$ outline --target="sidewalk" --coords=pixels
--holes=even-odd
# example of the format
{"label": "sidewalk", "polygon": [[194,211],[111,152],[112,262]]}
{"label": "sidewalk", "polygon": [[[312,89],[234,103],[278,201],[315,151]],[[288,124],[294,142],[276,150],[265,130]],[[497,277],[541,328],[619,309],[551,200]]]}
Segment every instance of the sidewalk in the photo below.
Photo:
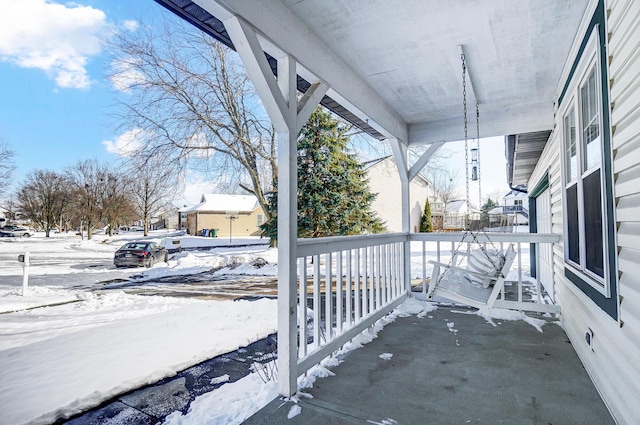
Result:
{"label": "sidewalk", "polygon": [[[225,354],[199,364],[184,371],[171,378],[167,378],[157,383],[122,395],[98,407],[73,418],[56,422],[56,424],[81,425],[120,425],[124,424],[147,425],[162,423],[164,418],[175,411],[186,413],[191,402],[200,395],[213,391],[226,383],[234,382],[249,374],[252,363],[264,361],[265,353],[274,352],[276,339],[275,334],[231,353]],[[228,374],[228,379],[224,380],[215,379]]]}

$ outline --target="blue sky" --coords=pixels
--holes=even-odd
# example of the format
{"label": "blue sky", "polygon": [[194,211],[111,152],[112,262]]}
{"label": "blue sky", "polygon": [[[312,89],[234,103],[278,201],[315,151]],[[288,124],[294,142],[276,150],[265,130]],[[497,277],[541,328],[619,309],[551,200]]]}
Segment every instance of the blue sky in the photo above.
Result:
{"label": "blue sky", "polygon": [[[107,161],[118,161],[118,155],[110,152],[127,133],[125,129],[119,129],[109,112],[115,103],[116,92],[104,75],[110,64],[101,40],[112,32],[135,31],[140,16],[146,22],[161,14],[170,13],[152,0],[80,0],[70,3],[48,0],[0,0],[3,10],[0,16],[0,142],[5,142],[16,152],[13,190],[31,172],[37,169],[60,171],[80,160],[95,158]],[[503,138],[493,138],[482,141],[483,155],[483,194],[506,193]],[[211,191],[214,186],[201,180],[186,195],[186,203],[196,203],[201,193]],[[454,152],[447,164],[454,168],[465,162],[461,144],[450,144],[450,150]],[[464,167],[459,171],[459,188],[464,189]]]}
{"label": "blue sky", "polygon": [[111,32],[133,30],[140,15],[146,20],[155,15],[168,12],[151,0],[81,0],[74,3],[54,3],[41,0],[1,0],[3,11],[0,22],[0,140],[5,142],[16,152],[14,182],[22,182],[28,173],[36,169],[61,170],[77,161],[94,157],[109,161],[117,161],[117,155],[107,152],[104,141],[117,141],[119,136],[115,121],[109,116],[109,110],[114,104],[115,92],[104,75],[110,61],[100,40]]}

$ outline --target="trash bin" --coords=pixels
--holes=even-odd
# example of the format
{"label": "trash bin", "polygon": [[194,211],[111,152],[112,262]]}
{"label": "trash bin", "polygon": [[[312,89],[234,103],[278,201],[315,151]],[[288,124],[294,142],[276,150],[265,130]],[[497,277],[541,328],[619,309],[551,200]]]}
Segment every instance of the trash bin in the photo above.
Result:
{"label": "trash bin", "polygon": [[217,231],[220,229],[210,229],[210,237],[215,238],[217,237]]}
{"label": "trash bin", "polygon": [[203,238],[204,237],[208,237],[209,233],[209,229],[203,229],[201,234]]}

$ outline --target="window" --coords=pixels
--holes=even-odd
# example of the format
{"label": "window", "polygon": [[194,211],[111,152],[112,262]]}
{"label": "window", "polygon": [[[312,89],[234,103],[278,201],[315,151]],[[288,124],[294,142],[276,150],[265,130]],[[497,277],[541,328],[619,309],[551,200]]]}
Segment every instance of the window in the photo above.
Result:
{"label": "window", "polygon": [[257,217],[257,226],[259,227],[264,223],[264,219],[262,214],[258,214]]}
{"label": "window", "polygon": [[572,272],[606,296],[609,296],[605,268],[607,228],[605,218],[605,197],[602,161],[604,150],[602,139],[602,113],[603,107],[597,43],[598,33],[594,30],[574,77],[575,82],[568,91],[563,109],[562,122],[564,190],[565,252],[565,262]]}

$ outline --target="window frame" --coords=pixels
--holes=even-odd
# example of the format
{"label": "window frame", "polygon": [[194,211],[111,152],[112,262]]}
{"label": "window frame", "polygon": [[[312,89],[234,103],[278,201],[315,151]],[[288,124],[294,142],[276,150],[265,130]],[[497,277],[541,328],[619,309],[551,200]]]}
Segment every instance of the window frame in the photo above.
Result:
{"label": "window frame", "polygon": [[[607,227],[608,218],[606,204],[612,194],[608,194],[606,188],[604,131],[606,131],[603,120],[602,91],[602,71],[600,61],[601,54],[600,47],[599,25],[595,25],[576,68],[558,112],[560,119],[562,190],[563,198],[564,260],[566,268],[607,298],[611,298],[611,286],[608,254],[609,238]],[[587,268],[587,260],[584,201],[585,195],[583,184],[586,178],[599,171],[600,188],[600,211],[602,218],[602,252],[603,278]],[[595,70],[596,104],[598,108],[599,148],[599,164],[586,169],[586,156],[587,146],[584,141],[582,89],[589,83],[589,78]],[[569,226],[569,212],[567,192],[575,185],[577,194],[578,236],[579,264],[570,259]],[[567,140],[567,117],[572,113],[575,127],[576,175],[572,180],[569,169],[570,163]]]}

